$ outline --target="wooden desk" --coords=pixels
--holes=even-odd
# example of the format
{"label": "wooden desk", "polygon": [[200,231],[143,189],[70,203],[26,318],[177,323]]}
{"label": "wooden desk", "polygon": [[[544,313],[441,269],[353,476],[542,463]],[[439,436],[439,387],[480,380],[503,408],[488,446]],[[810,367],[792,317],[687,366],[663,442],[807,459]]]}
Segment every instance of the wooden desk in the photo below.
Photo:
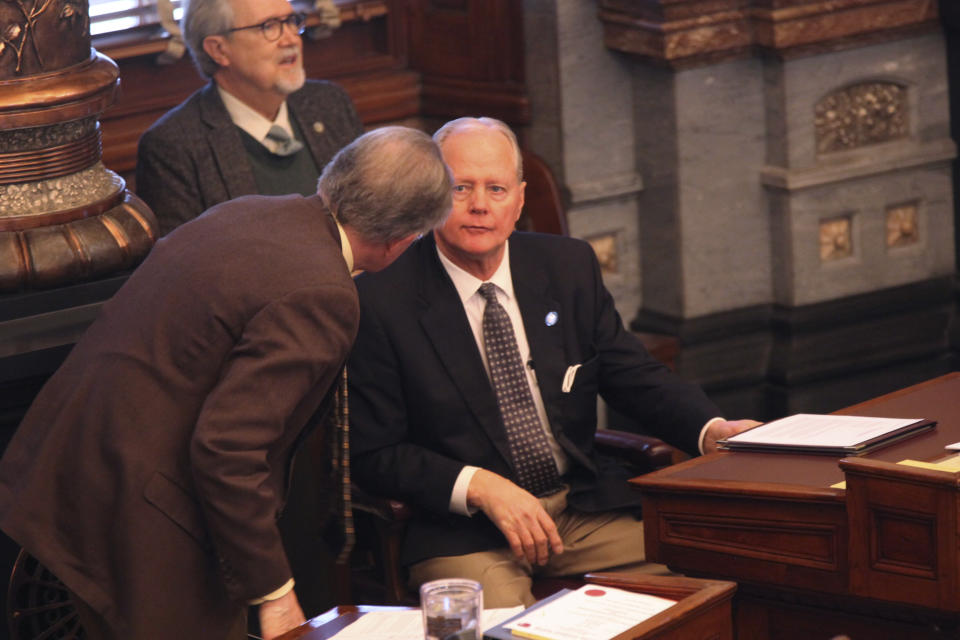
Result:
{"label": "wooden desk", "polygon": [[[938,428],[858,458],[770,453],[720,452],[692,460],[633,480],[642,489],[647,557],[682,573],[736,580],[739,584],[735,608],[735,626],[739,640],[831,638],[842,633],[858,639],[960,638],[960,562],[958,558],[960,511],[960,474],[912,469],[893,463],[906,458],[932,462],[947,455],[943,445],[960,441],[960,373],[954,373],[836,412],[855,415],[938,419]],[[846,478],[847,490],[830,487]]]}
{"label": "wooden desk", "polygon": [[[627,572],[590,574],[585,577],[587,582],[641,592],[676,600],[678,604],[640,624],[628,633],[621,634],[614,640],[732,640],[731,604],[736,585],[730,582],[679,577],[652,576]],[[282,636],[277,640],[327,640],[366,613],[377,610],[403,609],[402,607],[360,606],[337,606]]]}
{"label": "wooden desk", "polygon": [[404,609],[408,607],[399,607],[364,605],[340,605],[329,610],[324,613],[309,620],[303,625],[280,636],[277,640],[326,640],[332,637],[338,632],[368,612],[380,610],[399,610]]}

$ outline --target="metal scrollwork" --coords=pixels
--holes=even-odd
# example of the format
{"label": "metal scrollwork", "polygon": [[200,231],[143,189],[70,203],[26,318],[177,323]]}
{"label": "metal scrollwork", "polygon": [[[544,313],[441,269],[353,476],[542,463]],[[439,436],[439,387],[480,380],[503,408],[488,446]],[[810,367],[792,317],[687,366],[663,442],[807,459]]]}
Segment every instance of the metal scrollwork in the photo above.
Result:
{"label": "metal scrollwork", "polygon": [[872,82],[853,85],[826,96],[815,107],[815,131],[817,152],[821,154],[847,150],[907,137],[909,132],[908,119],[907,88],[901,85],[887,82]]}

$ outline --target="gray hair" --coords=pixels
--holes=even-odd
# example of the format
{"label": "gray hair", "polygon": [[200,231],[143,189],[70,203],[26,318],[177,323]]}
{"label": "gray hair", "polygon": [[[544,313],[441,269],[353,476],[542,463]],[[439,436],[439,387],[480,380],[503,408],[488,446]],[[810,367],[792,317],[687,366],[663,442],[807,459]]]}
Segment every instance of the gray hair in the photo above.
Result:
{"label": "gray hair", "polygon": [[400,126],[387,126],[368,132],[340,150],[326,166],[319,180],[318,188],[340,223],[351,227],[368,241],[381,242],[398,240],[415,233],[424,233],[442,223],[452,207],[452,180],[438,148],[428,135],[418,130]]}
{"label": "gray hair", "polygon": [[518,183],[523,181],[523,167],[521,151],[516,136],[507,124],[500,120],[488,117],[462,117],[448,122],[439,128],[433,135],[433,140],[441,147],[447,138],[457,132],[472,129],[491,129],[500,133],[506,137],[513,151],[515,159],[517,179]]}
{"label": "gray hair", "polygon": [[203,43],[206,37],[225,33],[233,26],[234,12],[229,0],[186,0],[181,24],[184,40],[190,51],[196,66],[202,75],[208,79],[212,77],[220,67],[204,50]]}

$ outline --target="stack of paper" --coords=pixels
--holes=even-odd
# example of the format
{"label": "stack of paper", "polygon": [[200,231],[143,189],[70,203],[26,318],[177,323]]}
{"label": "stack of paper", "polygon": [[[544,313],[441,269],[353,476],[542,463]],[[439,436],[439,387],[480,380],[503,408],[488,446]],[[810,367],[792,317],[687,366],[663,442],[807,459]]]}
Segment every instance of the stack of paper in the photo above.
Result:
{"label": "stack of paper", "polygon": [[778,451],[848,455],[862,453],[879,446],[888,444],[935,426],[935,421],[913,418],[904,419],[835,415],[796,414],[779,420],[772,421],[718,442],[718,446],[732,450]]}
{"label": "stack of paper", "polygon": [[673,600],[596,585],[586,585],[575,591],[564,590],[534,605],[519,615],[485,632],[485,637],[500,640],[518,640],[523,637],[538,640],[609,640],[676,604]]}
{"label": "stack of paper", "polygon": [[[389,609],[381,611],[373,611],[365,614],[356,621],[346,627],[334,636],[334,640],[369,640],[375,638],[379,640],[424,640],[424,629],[421,609]],[[494,626],[521,612],[524,608],[519,607],[488,609],[482,612],[482,630]]]}

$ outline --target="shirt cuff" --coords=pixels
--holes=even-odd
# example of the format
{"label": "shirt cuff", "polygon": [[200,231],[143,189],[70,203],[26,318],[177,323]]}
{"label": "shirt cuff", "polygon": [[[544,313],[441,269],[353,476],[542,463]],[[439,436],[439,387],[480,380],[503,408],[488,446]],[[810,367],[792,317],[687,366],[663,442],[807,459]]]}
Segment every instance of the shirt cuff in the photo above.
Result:
{"label": "shirt cuff", "polygon": [[708,421],[701,430],[698,441],[698,450],[701,455],[705,453],[703,448],[705,436],[706,436],[707,432],[712,425],[718,421],[722,421],[725,419],[721,417],[715,417]]}
{"label": "shirt cuff", "polygon": [[288,594],[294,588],[294,579],[290,578],[286,583],[276,590],[260,598],[255,599],[248,602],[249,605],[259,605],[269,601],[278,599]]}
{"label": "shirt cuff", "polygon": [[463,467],[456,480],[450,497],[449,510],[454,513],[466,516],[472,516],[478,510],[467,505],[467,490],[474,474],[481,468],[467,465]]}

